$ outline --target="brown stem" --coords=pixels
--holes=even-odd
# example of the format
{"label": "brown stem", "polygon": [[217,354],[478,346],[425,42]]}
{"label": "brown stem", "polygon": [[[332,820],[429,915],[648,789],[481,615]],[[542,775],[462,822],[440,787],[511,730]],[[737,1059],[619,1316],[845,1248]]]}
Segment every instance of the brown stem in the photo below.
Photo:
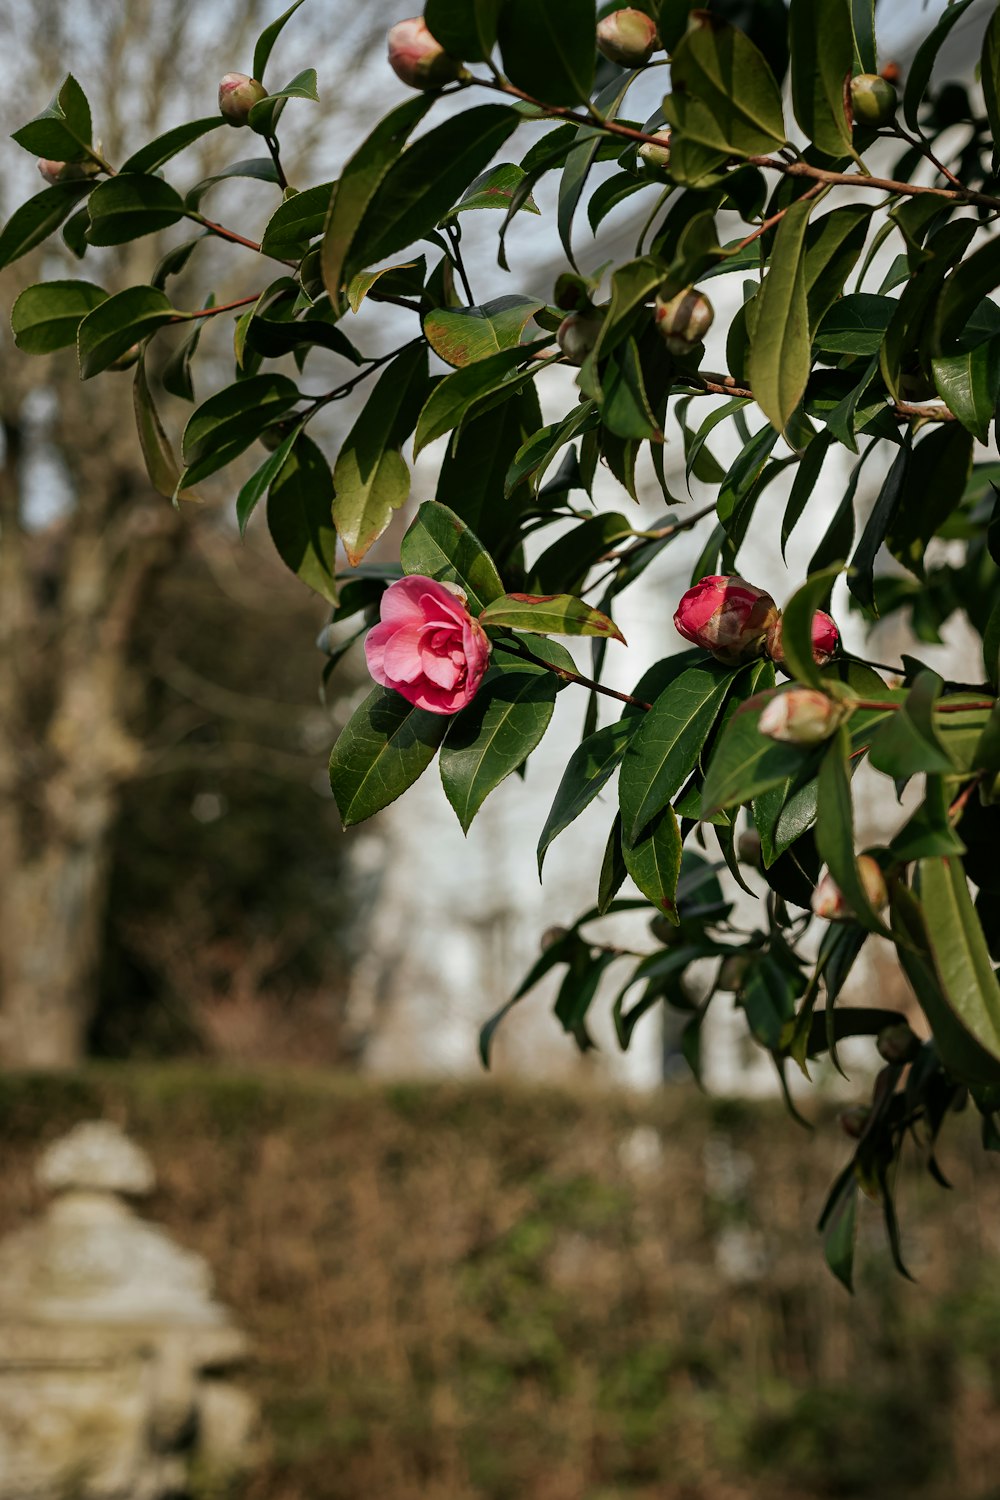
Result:
{"label": "brown stem", "polygon": [[255,293],[224,304],[215,305],[203,308],[190,313],[180,314],[170,321],[178,323],[212,316],[257,302],[261,294]]}
{"label": "brown stem", "polygon": [[[954,713],[979,710],[992,710],[995,706],[995,700],[983,700],[957,704],[951,703],[941,703],[935,704],[935,711],[942,713]],[[901,708],[902,704],[879,700],[863,699],[853,700],[852,706],[856,709],[881,710],[895,711]]]}
{"label": "brown stem", "polygon": [[[743,250],[782,220],[793,204],[789,204],[764,221],[750,234],[733,247],[733,253]],[[814,198],[823,191],[823,184],[819,184],[808,190],[798,201],[803,201]]]}
{"label": "brown stem", "polygon": [[649,711],[652,705],[629,694],[620,692],[574,671],[554,665],[535,655],[519,641],[517,647],[500,638],[494,641],[496,647],[548,670],[567,682],[576,683],[602,695],[633,706]]}
{"label": "brown stem", "polygon": [[[262,250],[261,244],[243,236],[214,221],[209,220],[195,210],[189,210],[185,216],[217,236],[233,243],[239,244],[259,254],[268,254]],[[294,268],[298,263],[276,256],[268,256],[279,263]]]}
{"label": "brown stem", "polygon": [[[690,381],[703,394],[715,394],[754,400],[754,393],[747,387],[738,385],[732,376],[721,372],[699,372],[695,373],[678,372],[677,378]],[[917,405],[904,402],[894,402],[890,408],[898,418],[919,418],[927,421],[944,422],[956,420],[954,414],[942,404]]]}

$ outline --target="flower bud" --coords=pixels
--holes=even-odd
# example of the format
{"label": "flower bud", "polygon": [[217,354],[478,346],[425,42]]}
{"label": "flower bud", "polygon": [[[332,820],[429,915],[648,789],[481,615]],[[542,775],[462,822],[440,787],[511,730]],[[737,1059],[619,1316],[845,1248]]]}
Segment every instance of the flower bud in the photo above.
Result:
{"label": "flower bud", "polygon": [[44,180],[51,185],[64,182],[82,180],[97,175],[101,169],[97,162],[92,160],[70,163],[40,158],[37,162],[37,167]]}
{"label": "flower bud", "polygon": [[656,25],[652,18],[642,11],[630,7],[614,11],[598,23],[596,40],[598,50],[611,61],[625,68],[635,68],[644,66],[659,45]]}
{"label": "flower bud", "polygon": [[683,940],[679,927],[663,915],[656,915],[649,921],[649,929],[651,936],[664,945],[671,946]]}
{"label": "flower bud", "polygon": [[751,829],[740,834],[737,843],[737,851],[739,862],[757,869],[761,868],[762,860],[762,845],[760,836],[756,829]]}
{"label": "flower bud", "polygon": [[860,1139],[864,1132],[871,1115],[871,1109],[867,1106],[854,1106],[839,1113],[838,1120],[842,1129],[846,1135],[853,1139]]}
{"label": "flower bud", "polygon": [[703,340],[714,320],[714,310],[709,300],[702,294],[690,287],[668,300],[657,295],[654,315],[657,328],[663,337],[670,352],[679,356],[687,355]]}
{"label": "flower bud", "polygon": [[596,344],[602,327],[603,315],[599,315],[595,310],[589,313],[579,312],[572,312],[564,319],[557,332],[556,336],[559,347],[568,363],[578,367],[582,366]]}
{"label": "flower bud", "polygon": [[[841,644],[838,627],[830,615],[823,611],[815,611],[811,627],[812,656],[816,665],[826,665],[836,654]],[[766,653],[777,666],[787,670],[782,646],[783,623],[779,614],[768,632]]]}
{"label": "flower bud", "polygon": [[[828,870],[820,879],[814,890],[811,902],[811,908],[814,915],[832,921],[853,919],[855,914]],[[869,855],[860,855],[857,860],[858,875],[865,890],[870,906],[876,911],[882,910],[888,902],[888,893],[879,864]]]}
{"label": "flower bud", "polygon": [[737,577],[712,575],[702,579],[684,594],[673,617],[674,626],[684,638],[707,650],[718,660],[728,665],[736,665],[762,655],[768,629],[776,614],[776,605],[770,595]]}
{"label": "flower bud", "polygon": [[819,691],[805,688],[792,688],[779,693],[768,702],[760,714],[758,725],[761,734],[781,742],[800,745],[816,745],[831,737],[850,710],[848,706]]}
{"label": "flower bud", "polygon": [[670,159],[670,131],[655,131],[655,139],[663,144],[658,146],[649,141],[643,143],[638,149],[637,156],[646,168],[657,173],[663,172],[668,168]]}
{"label": "flower bud", "polygon": [[554,925],[545,930],[540,940],[540,949],[543,953],[568,936],[570,929],[559,925]]}
{"label": "flower bud", "polygon": [[247,125],[250,112],[253,106],[267,96],[267,91],[261,82],[241,73],[227,73],[220,81],[218,95],[219,109],[229,124],[235,127],[242,127]]}
{"label": "flower bud", "polygon": [[716,985],[717,991],[732,993],[738,993],[742,988],[744,979],[751,965],[751,960],[745,954],[735,954],[726,958],[721,965]]}
{"label": "flower bud", "polygon": [[461,60],[451,57],[434,37],[422,17],[413,17],[399,22],[390,29],[387,40],[389,64],[401,81],[413,88],[424,90],[436,90],[464,76],[465,71]]}
{"label": "flower bud", "polygon": [[887,125],[894,119],[897,106],[897,94],[892,82],[877,74],[864,73],[856,76],[851,81],[850,88],[851,104],[855,122],[872,127]]}
{"label": "flower bud", "polygon": [[876,1043],[878,1053],[889,1064],[903,1064],[913,1062],[921,1048],[922,1043],[906,1021],[901,1022],[888,1026],[879,1032]]}

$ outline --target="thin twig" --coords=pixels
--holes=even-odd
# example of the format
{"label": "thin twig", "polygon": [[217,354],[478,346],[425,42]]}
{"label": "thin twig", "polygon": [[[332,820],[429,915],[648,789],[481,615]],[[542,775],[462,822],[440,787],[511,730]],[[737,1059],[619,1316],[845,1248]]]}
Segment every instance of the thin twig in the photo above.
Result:
{"label": "thin twig", "polygon": [[649,712],[652,705],[629,694],[620,692],[583,675],[569,669],[557,666],[535,655],[519,641],[517,647],[503,639],[497,639],[493,642],[496,647],[524,660],[529,661],[553,673],[565,681],[584,686],[592,691]]}
{"label": "thin twig", "polygon": [[283,193],[287,190],[289,185],[280,158],[279,146],[276,138],[267,134],[264,138],[275,167],[278,183]]}

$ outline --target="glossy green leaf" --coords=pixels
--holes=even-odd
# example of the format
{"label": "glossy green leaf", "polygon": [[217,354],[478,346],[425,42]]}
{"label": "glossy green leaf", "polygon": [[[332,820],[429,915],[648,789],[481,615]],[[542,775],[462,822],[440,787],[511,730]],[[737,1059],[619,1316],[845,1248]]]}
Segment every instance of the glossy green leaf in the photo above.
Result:
{"label": "glossy green leaf", "polygon": [[836,301],[821,322],[815,334],[816,347],[826,353],[872,356],[878,352],[897,303],[891,298],[868,293],[853,293]]}
{"label": "glossy green leaf", "polygon": [[782,432],[803,395],[811,366],[808,312],[803,255],[808,218],[813,206],[812,200],[798,201],[787,211],[778,228],[768,270],[758,297],[759,307],[750,345],[749,376],[755,398],[774,428]]}
{"label": "glossy green leaf", "polygon": [[258,157],[238,161],[195,184],[185,195],[184,203],[187,210],[197,210],[206,194],[219,183],[238,178],[266,182],[278,185],[277,169],[271,157]]}
{"label": "glossy green leaf", "polygon": [[679,827],[673,808],[668,805],[655,819],[640,839],[631,844],[623,839],[621,848],[622,858],[629,875],[643,895],[676,924],[678,920],[676,897],[682,850]]}
{"label": "glossy green leaf", "polygon": [[663,431],[653,412],[635,337],[630,336],[612,350],[604,366],[599,404],[603,422],[609,431],[624,439],[649,440],[659,443],[663,441]]}
{"label": "glossy green leaf", "polygon": [[11,264],[43,242],[65,220],[77,203],[92,191],[93,183],[89,181],[75,181],[52,185],[29,199],[17,208],[0,232],[0,270]]}
{"label": "glossy green leaf", "polygon": [[136,365],[133,387],[133,402],[140,445],[149,478],[155,489],[166,498],[192,498],[189,492],[179,489],[181,470],[168,437],[163,428],[149,388],[144,366],[144,358],[141,353]]}
{"label": "glossy green leaf", "polygon": [[852,71],[854,43],[850,0],[791,0],[789,17],[792,79],[792,98],[795,117],[808,139],[827,155],[838,158],[851,152],[852,134],[845,110],[845,84]]}
{"label": "glossy green leaf", "polygon": [[798,680],[821,690],[824,686],[824,679],[813,657],[811,635],[812,623],[816,610],[823,607],[835,580],[843,571],[843,563],[836,563],[818,573],[811,575],[786,604],[782,614],[781,646],[788,672]]}
{"label": "glossy green leaf", "polygon": [[994,338],[956,355],[933,359],[932,366],[935,387],[942,400],[967,430],[985,445],[1000,393],[1000,339]]}
{"label": "glossy green leaf", "polygon": [[896,779],[906,779],[918,773],[951,773],[956,769],[943,744],[933,711],[944,687],[941,678],[931,671],[924,671],[918,675],[903,704],[872,736],[869,753],[870,762],[875,768]]}
{"label": "glossy green leaf", "polygon": [[434,37],[451,56],[468,61],[484,61],[489,58],[496,42],[498,23],[504,0],[427,0],[424,9],[424,20]]}
{"label": "glossy green leaf", "polygon": [[903,112],[907,125],[912,129],[918,129],[919,109],[925,97],[937,56],[952,28],[975,0],[955,0],[943,12],[934,28],[924,39],[907,71],[903,100]]}
{"label": "glossy green leaf", "polygon": [[150,286],[134,286],[107,298],[82,319],[77,334],[77,346],[82,379],[87,379],[106,369],[135,345],[163,326],[181,317],[162,291]]}
{"label": "glossy green leaf", "polygon": [[434,758],[452,720],[447,716],[415,708],[398,694],[384,687],[376,687],[353,714],[334,745],[329,766],[331,788],[345,828],[363,821],[392,803],[417,780]]}
{"label": "glossy green leaf", "polygon": [[926,547],[960,503],[972,463],[973,437],[959,423],[942,424],[922,438],[908,467],[900,503],[892,513],[886,533],[886,544],[894,557],[918,576],[923,576]]}
{"label": "glossy green leaf", "polygon": [[691,25],[674,50],[671,59],[672,92],[664,101],[664,113],[680,137],[672,143],[671,174],[675,174],[677,150],[694,149],[722,159],[731,155],[746,157],[766,153],[785,142],[785,134],[780,92],[764,57],[744,33],[703,9],[692,12]]}
{"label": "glossy green leaf", "polygon": [[910,447],[904,446],[900,450],[888,472],[852,559],[848,579],[848,588],[861,604],[869,608],[874,607],[874,591],[873,576],[875,560],[889,530],[901,501],[911,457]]}
{"label": "glossy green leaf", "polygon": [[431,309],[423,319],[424,332],[430,346],[439,357],[453,367],[458,368],[477,362],[498,351],[519,346],[526,325],[544,304],[539,300],[516,294],[509,294],[477,307]]}
{"label": "glossy green leaf", "polygon": [[13,139],[26,150],[37,157],[71,163],[82,161],[87,158],[92,141],[92,124],[90,110],[84,92],[71,73],[66,78],[46,109],[25,125],[12,133]]}
{"label": "glossy green leaf", "polygon": [[515,593],[506,594],[490,603],[480,616],[480,623],[485,627],[514,629],[532,634],[553,635],[594,636],[617,640],[625,644],[624,638],[612,620],[605,614],[569,594],[535,595]]}
{"label": "glossy green leaf", "polygon": [[258,374],[240,381],[221,390],[201,404],[190,417],[184,431],[182,446],[184,459],[188,466],[187,482],[192,483],[222,467],[259,437],[264,428],[290,411],[301,398],[297,386],[287,376],[276,374]]}
{"label": "glossy green leaf", "polygon": [[594,0],[505,0],[499,23],[499,39],[504,71],[512,83],[532,97],[554,105],[575,105],[588,101],[593,86],[595,66],[594,36],[596,23]]}
{"label": "glossy green leaf", "polygon": [[106,300],[108,295],[103,289],[85,281],[67,280],[45,282],[26,288],[15,301],[11,314],[11,326],[16,347],[26,353],[44,354],[75,343],[80,322],[92,310]]}
{"label": "glossy green leaf", "polygon": [[466,595],[470,613],[480,614],[489,603],[503,596],[504,590],[493,561],[469,526],[447,507],[434,500],[422,505],[401,543],[400,558],[405,573],[425,575],[440,581],[458,585]]}
{"label": "glossy green leaf", "polygon": [[556,676],[545,668],[509,658],[496,658],[471,705],[456,717],[441,752],[440,767],[443,787],[465,833],[488,794],[520,766],[542,738],[551,719],[558,683]]}
{"label": "glossy green leaf", "polygon": [[335,183],[325,183],[305,189],[282,202],[268,221],[261,242],[261,252],[279,259],[300,260],[311,241],[323,232],[335,187]]}
{"label": "glossy green leaf", "polygon": [[980,79],[983,91],[985,106],[996,153],[996,142],[1000,135],[1000,12],[995,10],[987,27],[983,43],[981,58]]}
{"label": "glossy green leaf", "polygon": [[89,243],[98,246],[118,245],[170,227],[184,217],[184,205],[180,195],[168,184],[158,177],[139,175],[117,176],[101,183],[93,190],[89,200],[91,224],[88,233]]}
{"label": "glossy green leaf", "polygon": [[226,124],[225,118],[220,113],[213,116],[183,123],[165,132],[131,155],[121,166],[119,174],[143,174],[155,172],[182,150],[205,135]]}
{"label": "glossy green leaf", "polygon": [[321,257],[323,279],[335,310],[341,312],[345,309],[341,285],[354,274],[347,271],[348,260],[357,231],[380,183],[402,150],[410,134],[433,104],[432,95],[423,95],[403,102],[380,121],[346,164],[340,177],[325,226]]}
{"label": "glossy green leaf", "polygon": [[334,520],[352,566],[357,564],[384,531],[395,513],[408,497],[410,488],[409,470],[399,450],[411,430],[428,384],[426,349],[417,342],[401,352],[383,372],[339,451],[334,470]]}
{"label": "glossy green leaf", "polygon": [[[578,131],[573,145],[566,157],[560,179],[557,209],[557,224],[560,241],[572,266],[576,266],[572,243],[572,223],[593,165],[600,157],[605,140],[599,131],[582,127]],[[636,74],[628,72],[624,77],[618,75],[598,94],[593,107],[603,118],[617,118],[628,89]]]}
{"label": "glossy green leaf", "polygon": [[875,0],[851,0],[851,19],[855,53],[860,72],[874,73],[878,71],[875,23]]}
{"label": "glossy green leaf", "polygon": [[760,734],[757,721],[768,696],[762,694],[737,710],[714,748],[707,768],[702,796],[703,816],[726,808],[747,803],[767,790],[800,773],[809,761],[810,753],[806,748],[782,743]]}
{"label": "glossy green leaf", "polygon": [[302,429],[300,423],[293,426],[274,450],[270,452],[260,466],[241,487],[236,502],[236,515],[241,537],[245,534],[248,523],[259,502],[267,493],[273,481],[282,469]]}
{"label": "glossy green leaf", "polygon": [[625,840],[633,843],[657,814],[672,800],[697,766],[705,744],[739,669],[725,668],[713,662],[689,668],[663,691],[643,718],[626,755],[619,784],[619,795]]}
{"label": "glossy green leaf", "polygon": [[1000,990],[980,924],[975,912],[960,859],[921,859],[919,866],[919,896],[935,965],[945,997],[962,1024],[983,1050],[996,1060],[1000,1060]]}
{"label": "glossy green leaf", "polygon": [[252,77],[262,82],[267,65],[275,43],[285,25],[303,2],[303,0],[295,0],[288,8],[262,31],[255,45],[252,68]]}
{"label": "glossy green leaf", "polygon": [[289,83],[258,101],[251,107],[247,119],[247,126],[256,133],[263,136],[273,136],[277,123],[288,99],[302,99],[318,103],[317,77],[315,69],[307,68],[296,75]]}
{"label": "glossy green leaf", "polygon": [[605,554],[632,534],[632,526],[628,519],[619,513],[604,513],[584,520],[563,535],[539,556],[529,571],[529,587],[532,592],[552,592],[563,582],[575,593],[580,593],[591,567],[603,558]]}
{"label": "glossy green leaf", "polygon": [[406,293],[417,293],[422,288],[426,265],[424,257],[418,258],[398,265],[379,268],[373,271],[360,273],[352,279],[347,289],[347,300],[352,312],[356,313],[366,297],[371,293],[376,300],[383,290],[380,286],[376,292],[372,291],[384,278],[388,278],[385,286],[390,289],[394,284],[402,281],[406,273],[412,273],[413,285],[407,286]]}
{"label": "glossy green leaf", "polygon": [[417,422],[414,443],[414,457],[432,441],[457,427],[482,398],[500,389],[507,384],[519,365],[525,363],[546,344],[548,340],[540,340],[527,345],[504,349],[461,368],[438,382],[425,403]]}
{"label": "glossy green leaf", "polygon": [[834,1192],[829,1198],[819,1225],[823,1238],[824,1257],[831,1271],[849,1292],[853,1292],[853,1267],[857,1233],[857,1211],[859,1183],[852,1163],[839,1178]]}
{"label": "glossy green leaf", "polygon": [[788,541],[802,515],[807,504],[816,489],[825,459],[834,441],[834,435],[827,431],[818,433],[810,442],[801,457],[797,467],[782,521],[781,538],[782,557],[784,558]]}
{"label": "glossy green leaf", "polygon": [[585,738],[572,754],[564,772],[538,842],[537,857],[540,877],[546,851],[555,838],[575,821],[599,794],[621,762],[629,742],[636,731],[636,721],[625,720],[607,725]]}
{"label": "glossy green leaf", "polygon": [[267,506],[268,529],[279,556],[300,580],[331,603],[336,603],[336,551],[337,539],[332,516],[334,492],[329,464],[319,447],[305,435],[299,435],[268,491]]}
{"label": "glossy green leaf", "polygon": [[[491,210],[509,211],[515,194],[524,184],[527,175],[521,166],[508,162],[498,164],[485,170],[472,182],[455,205],[444,217],[444,222],[458,218],[461,214],[472,211]],[[537,215],[541,212],[529,191],[526,197],[521,198],[520,206],[526,211]]]}
{"label": "glossy green leaf", "polygon": [[810,222],[806,237],[804,269],[810,330],[815,330],[843,290],[847,278],[861,255],[874,211],[870,204],[849,204],[835,209]]}
{"label": "glossy green leaf", "polygon": [[[377,183],[353,235],[344,265],[344,274],[348,280],[358,271],[401,251],[429,233],[470,183],[479,175],[522,120],[518,112],[508,106],[486,104],[462,112],[427,133],[391,161]],[[334,223],[343,187],[342,178],[330,220]],[[333,277],[324,263],[324,277],[333,298]]]}

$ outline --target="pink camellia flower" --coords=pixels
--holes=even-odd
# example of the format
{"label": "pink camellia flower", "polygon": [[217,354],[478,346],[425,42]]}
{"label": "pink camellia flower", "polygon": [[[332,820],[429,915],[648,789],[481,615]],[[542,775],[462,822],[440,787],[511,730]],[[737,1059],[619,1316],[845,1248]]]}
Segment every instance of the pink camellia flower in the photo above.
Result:
{"label": "pink camellia flower", "polygon": [[[812,893],[811,908],[814,915],[832,921],[848,920],[855,916],[843,893],[828,870],[822,876]],[[888,893],[883,874],[876,860],[870,856],[862,854],[857,859],[858,874],[870,905],[877,912],[882,910],[888,902]]]}
{"label": "pink camellia flower", "polygon": [[394,690],[415,706],[438,714],[454,714],[466,706],[478,691],[488,664],[491,644],[479,623],[467,611],[465,594],[458,588],[421,575],[409,575],[388,586],[381,599],[381,621],[370,630],[365,643],[368,668],[375,682]]}
{"label": "pink camellia flower", "polygon": [[684,638],[709,651],[718,660],[729,665],[737,665],[762,654],[767,633],[777,616],[777,609],[772,596],[737,577],[712,575],[703,578],[684,594],[674,615],[674,626]]}
{"label": "pink camellia flower", "polygon": [[387,39],[389,63],[401,81],[414,88],[428,90],[437,89],[463,76],[465,70],[461,61],[450,56],[432,34],[422,17],[413,17],[399,22],[390,29]]}
{"label": "pink camellia flower", "polygon": [[[811,629],[811,635],[813,658],[817,665],[826,665],[836,655],[840,645],[840,639],[838,627],[830,615],[820,610],[814,613]],[[782,618],[779,614],[768,632],[766,649],[769,656],[778,667],[785,668],[785,661],[782,648]]]}

